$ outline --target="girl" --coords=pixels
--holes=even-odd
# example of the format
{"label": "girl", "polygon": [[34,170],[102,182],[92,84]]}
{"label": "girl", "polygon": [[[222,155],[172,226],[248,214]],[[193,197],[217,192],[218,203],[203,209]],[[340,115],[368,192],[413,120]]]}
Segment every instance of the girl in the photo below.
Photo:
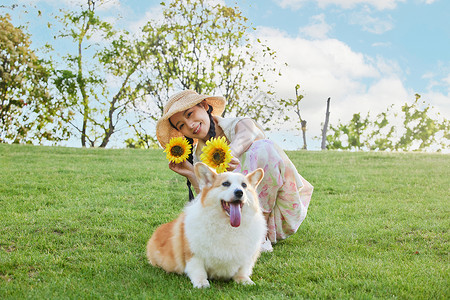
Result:
{"label": "girl", "polygon": [[221,97],[202,95],[190,90],[186,90],[172,96],[164,107],[163,115],[157,123],[156,132],[158,140],[163,148],[169,142],[172,137],[184,136],[195,146],[193,152],[193,159],[179,163],[169,163],[169,168],[188,179],[188,185],[192,184],[196,192],[200,192],[193,168],[193,163],[198,162],[203,146],[212,137],[225,137],[229,143],[233,158],[227,170],[247,174],[258,168],[264,169],[265,173],[264,178],[259,185],[257,190],[261,207],[267,222],[268,232],[266,241],[262,245],[262,251],[272,251],[271,243],[275,244],[279,240],[284,239],[296,232],[300,224],[305,218],[314,187],[299,175],[295,167],[281,148],[266,138],[262,128],[253,119],[240,117],[234,118],[224,118],[220,117],[224,110],[226,101]]}

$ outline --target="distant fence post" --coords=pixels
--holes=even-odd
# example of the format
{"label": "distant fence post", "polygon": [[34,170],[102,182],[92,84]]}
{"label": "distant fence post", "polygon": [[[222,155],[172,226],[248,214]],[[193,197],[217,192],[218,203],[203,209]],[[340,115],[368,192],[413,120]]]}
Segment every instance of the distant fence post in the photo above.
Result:
{"label": "distant fence post", "polygon": [[326,116],[325,121],[322,132],[322,138],[321,149],[324,150],[326,149],[326,139],[327,129],[329,121],[329,117],[330,113],[329,111],[330,103],[330,96],[327,101]]}

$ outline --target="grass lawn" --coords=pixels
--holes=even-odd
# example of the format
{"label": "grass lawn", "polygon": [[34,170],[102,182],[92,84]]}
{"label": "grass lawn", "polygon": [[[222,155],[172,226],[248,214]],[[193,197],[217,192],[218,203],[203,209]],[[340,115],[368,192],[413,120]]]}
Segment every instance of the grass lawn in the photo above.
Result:
{"label": "grass lawn", "polygon": [[294,236],[276,245],[273,253],[263,253],[256,265],[252,278],[256,286],[241,286],[232,282],[212,281],[210,289],[195,290],[186,276],[170,274],[148,265],[145,255],[146,241],[157,226],[176,217],[187,200],[187,192],[184,180],[168,169],[164,154],[159,150],[105,149],[81,149],[0,144],[0,299],[201,299],[252,299],[329,298],[384,299],[388,298],[450,299],[449,245],[450,215],[450,155],[410,153],[292,152],[288,153],[301,174],[315,186],[307,218]]}

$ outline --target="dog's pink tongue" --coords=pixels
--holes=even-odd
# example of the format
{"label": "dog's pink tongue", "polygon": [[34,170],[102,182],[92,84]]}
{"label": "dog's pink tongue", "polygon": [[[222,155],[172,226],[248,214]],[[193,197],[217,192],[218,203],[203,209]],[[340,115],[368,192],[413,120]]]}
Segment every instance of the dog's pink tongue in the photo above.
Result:
{"label": "dog's pink tongue", "polygon": [[230,203],[230,222],[231,226],[235,227],[239,227],[240,226],[241,218],[241,209],[239,201],[234,203]]}

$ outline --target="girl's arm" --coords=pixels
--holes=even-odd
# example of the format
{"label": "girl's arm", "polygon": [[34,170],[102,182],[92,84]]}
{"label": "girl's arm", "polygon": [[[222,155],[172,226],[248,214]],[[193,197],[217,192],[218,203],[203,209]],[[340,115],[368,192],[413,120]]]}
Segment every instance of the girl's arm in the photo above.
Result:
{"label": "girl's arm", "polygon": [[234,140],[230,142],[230,146],[233,157],[239,157],[246,151],[247,151],[254,141],[266,138],[261,129],[256,126],[252,119],[243,119],[237,123],[235,129],[235,135]]}
{"label": "girl's arm", "polygon": [[173,171],[187,178],[191,183],[194,188],[196,193],[199,194],[200,191],[198,182],[196,177],[194,173],[194,169],[192,164],[187,161],[180,163],[169,162],[169,168]]}

